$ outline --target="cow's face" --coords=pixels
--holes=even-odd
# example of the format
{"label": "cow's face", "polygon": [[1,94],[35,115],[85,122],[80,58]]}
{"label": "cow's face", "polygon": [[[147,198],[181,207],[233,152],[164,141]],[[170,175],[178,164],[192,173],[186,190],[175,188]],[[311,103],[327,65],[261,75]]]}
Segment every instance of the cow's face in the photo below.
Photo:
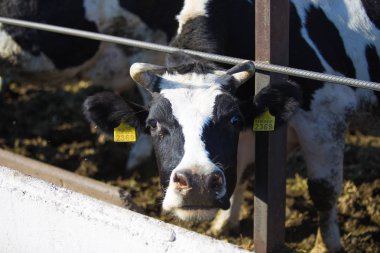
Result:
{"label": "cow's face", "polygon": [[[149,110],[123,100],[120,96],[110,92],[99,93],[86,99],[84,106],[84,113],[89,120],[97,125],[99,129],[111,135],[120,122],[125,122],[136,127],[141,131],[148,130],[152,136],[161,179],[161,184],[165,192],[163,204],[163,209],[172,212],[180,218],[186,220],[197,220],[213,218],[219,208],[227,209],[230,205],[229,199],[235,187],[236,181],[236,167],[237,147],[239,131],[242,123],[242,115],[240,111],[238,102],[234,97],[234,92],[236,88],[253,74],[253,66],[250,62],[236,66],[228,71],[216,71],[195,65],[184,66],[171,70],[161,67],[144,64],[134,64],[131,69],[131,75],[134,80],[152,93],[152,100]],[[298,107],[300,99],[299,89],[295,85],[287,83],[278,83],[267,87],[261,90],[248,105],[248,112],[245,104],[244,113],[246,122],[262,112],[267,108],[276,118],[276,127],[287,120]]]}
{"label": "cow's face", "polygon": [[147,88],[151,91],[153,97],[146,122],[147,127],[152,137],[161,180],[161,184],[165,192],[163,203],[163,209],[173,213],[180,218],[186,220],[200,220],[213,218],[219,208],[228,209],[230,205],[229,200],[236,185],[236,162],[238,138],[243,119],[240,111],[238,102],[233,96],[232,92],[238,84],[249,78],[253,72],[253,66],[248,63],[234,68],[228,72],[204,70],[200,73],[193,72],[181,73],[180,69],[168,71],[156,66],[141,64],[132,65],[131,74],[135,81]]}

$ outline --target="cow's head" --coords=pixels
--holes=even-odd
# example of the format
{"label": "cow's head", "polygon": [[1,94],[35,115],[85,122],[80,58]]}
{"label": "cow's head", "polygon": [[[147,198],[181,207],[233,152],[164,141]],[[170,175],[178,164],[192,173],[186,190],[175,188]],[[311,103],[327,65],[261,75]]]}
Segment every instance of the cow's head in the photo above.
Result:
{"label": "cow's head", "polygon": [[[248,62],[236,66],[227,71],[222,71],[200,63],[194,63],[172,69],[146,64],[134,64],[131,69],[131,75],[134,80],[152,93],[152,100],[148,111],[130,107],[122,98],[110,93],[101,93],[87,99],[84,104],[84,110],[87,117],[105,131],[110,133],[122,120],[142,130],[146,128],[152,137],[162,186],[165,192],[163,203],[163,209],[173,213],[180,218],[186,220],[212,219],[219,208],[228,209],[230,205],[230,199],[236,184],[236,162],[239,133],[243,126],[244,117],[241,111],[239,102],[234,96],[235,90],[243,83],[251,77],[254,71],[253,63]],[[266,97],[271,93],[265,92]]]}

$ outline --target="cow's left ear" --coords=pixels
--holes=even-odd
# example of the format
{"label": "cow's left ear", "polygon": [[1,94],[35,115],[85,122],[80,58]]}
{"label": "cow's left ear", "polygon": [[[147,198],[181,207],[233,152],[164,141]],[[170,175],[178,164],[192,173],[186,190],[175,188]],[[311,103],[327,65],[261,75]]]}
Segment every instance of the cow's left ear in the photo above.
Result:
{"label": "cow's left ear", "polygon": [[119,96],[112,92],[101,92],[87,98],[83,104],[83,112],[87,119],[89,121],[93,123],[103,132],[110,136],[112,136],[115,128],[120,125],[121,122],[127,123],[135,128],[140,132],[145,131],[145,121],[148,115],[148,110],[141,106],[135,104],[129,103]]}
{"label": "cow's left ear", "polygon": [[280,126],[285,122],[289,120],[295,111],[298,109],[302,102],[302,94],[301,90],[298,85],[294,82],[290,81],[286,81],[272,84],[264,88],[254,97],[251,109],[250,117],[254,118],[261,114],[268,109],[271,114],[276,117],[276,128]]}

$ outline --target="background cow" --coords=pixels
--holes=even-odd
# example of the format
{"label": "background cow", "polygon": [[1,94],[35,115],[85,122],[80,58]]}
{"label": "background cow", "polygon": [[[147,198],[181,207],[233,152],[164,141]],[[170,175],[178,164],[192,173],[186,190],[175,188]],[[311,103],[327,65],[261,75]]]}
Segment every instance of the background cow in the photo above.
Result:
{"label": "background cow", "polygon": [[[67,81],[71,79],[87,79],[98,85],[103,85],[113,89],[125,89],[130,83],[128,68],[135,61],[141,59],[150,59],[155,62],[163,62],[163,54],[118,46],[114,44],[101,42],[14,26],[1,25],[0,42],[0,74],[5,78],[10,78],[14,81],[20,81],[44,83],[51,85]],[[173,36],[176,26],[174,15],[178,10],[181,3],[169,4],[164,1],[151,1],[150,5],[154,4],[158,11],[163,9],[162,5],[166,4],[165,11],[172,14],[165,18],[159,19],[153,23],[148,11],[153,9],[144,9],[146,4],[139,1],[116,0],[106,1],[58,1],[30,0],[24,1],[9,0],[0,2],[0,15],[6,17],[27,20],[96,32],[104,33],[164,44]]]}
{"label": "background cow", "polygon": [[[177,215],[182,218],[206,216],[213,216],[213,213],[205,212],[193,203],[195,195],[203,207],[208,203],[212,203],[207,192],[204,199],[198,195],[190,194],[187,201],[187,191],[193,186],[201,192],[199,167],[186,158],[199,158],[195,151],[187,143],[198,150],[207,150],[212,162],[213,154],[222,154],[218,147],[225,145],[234,137],[225,138],[224,133],[231,134],[225,127],[218,127],[218,113],[233,112],[226,117],[233,126],[240,120],[234,111],[238,107],[229,96],[218,96],[222,91],[212,93],[210,83],[215,83],[217,87],[231,87],[224,82],[240,80],[232,77],[240,72],[233,71],[218,73],[219,69],[210,64],[181,55],[168,58],[169,69],[144,65],[133,65],[132,75],[137,82],[146,86],[154,92],[147,122],[154,140],[163,185],[167,186],[163,208],[170,210],[184,204],[187,210],[177,209]],[[319,229],[314,252],[336,252],[342,249],[337,222],[336,202],[341,190],[343,169],[344,134],[349,120],[359,109],[378,105],[378,94],[373,91],[294,78],[300,84],[303,92],[303,103],[289,123],[289,151],[299,144],[306,158],[309,192],[319,214]],[[380,81],[379,74],[380,67],[379,18],[380,4],[376,1],[323,1],[293,0],[291,6],[290,41],[290,65],[294,67],[373,81]],[[179,47],[253,59],[253,6],[251,1],[213,0],[188,1],[186,3],[178,16],[179,26],[178,33],[171,45]],[[132,109],[118,98],[103,94],[87,99],[85,106],[85,112],[88,118],[102,127],[113,128],[121,119],[133,124],[137,124]],[[244,156],[239,146],[236,177],[238,184],[232,199],[232,207],[220,215],[213,224],[213,229],[218,231],[238,225],[238,212],[246,182],[241,176],[245,168],[254,163],[254,156]],[[208,190],[212,188],[217,200],[221,193],[227,176],[222,176],[215,167],[202,179],[207,182]],[[253,85],[242,85],[235,91],[240,103],[253,96]],[[249,142],[249,147],[253,147],[254,136],[248,131],[241,133],[240,147]],[[201,114],[185,119],[197,105],[207,109]],[[242,110],[247,123],[251,123],[254,114],[248,114]],[[192,172],[176,170],[184,164],[189,168],[193,168]],[[193,92],[190,87],[200,85],[201,92]],[[209,138],[214,139],[213,145],[207,145]],[[227,154],[232,154],[235,147],[233,144]],[[195,153],[188,157],[186,153],[191,151]],[[198,209],[196,216],[190,213]],[[196,100],[206,94],[207,98]],[[161,167],[172,168],[163,171]],[[232,188],[226,187],[229,194]],[[177,142],[170,141],[173,137]]]}
{"label": "background cow", "polygon": [[[1,24],[0,43],[0,74],[6,78],[10,78],[14,81],[38,82],[39,84],[44,82],[50,85],[65,82],[71,79],[87,79],[98,85],[102,85],[115,89],[125,89],[130,82],[129,73],[129,66],[138,59],[150,59],[155,62],[163,62],[163,55],[156,52],[123,47],[110,43],[101,42],[20,27]],[[171,3],[164,0],[147,2],[130,0],[92,1],[87,0],[75,1],[61,1],[29,0],[25,1],[13,0],[7,0],[0,3],[0,16],[51,24],[84,30],[109,34],[163,44],[167,44],[175,32],[177,25],[173,16],[180,10],[181,2]],[[157,20],[152,13],[165,10],[169,15]],[[150,8],[146,8],[148,4]]]}

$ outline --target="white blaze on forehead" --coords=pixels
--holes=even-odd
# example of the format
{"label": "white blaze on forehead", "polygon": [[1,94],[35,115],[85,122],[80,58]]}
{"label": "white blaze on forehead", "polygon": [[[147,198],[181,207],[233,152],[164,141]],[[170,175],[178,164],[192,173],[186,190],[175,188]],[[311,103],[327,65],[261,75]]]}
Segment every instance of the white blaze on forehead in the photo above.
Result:
{"label": "white blaze on forehead", "polygon": [[206,7],[209,0],[185,0],[183,9],[177,17],[178,22],[179,22],[178,34],[180,34],[182,30],[183,25],[188,21],[198,16],[206,16],[207,18],[207,12]]}
{"label": "white blaze on forehead", "polygon": [[216,97],[222,93],[220,86],[215,83],[214,81],[217,76],[212,74],[204,75],[193,74],[179,75],[169,75],[167,74],[163,76],[168,82],[163,82],[160,86],[162,95],[171,102],[173,115],[177,120],[182,128],[183,135],[185,140],[184,147],[184,156],[178,167],[184,167],[188,164],[192,163],[195,165],[200,166],[210,164],[205,145],[201,138],[202,136],[203,128],[212,118],[215,101]]}
{"label": "white blaze on forehead", "polygon": [[[194,74],[178,75],[173,75],[163,74],[164,81],[160,84],[161,94],[170,101],[173,115],[180,124],[184,138],[184,154],[182,159],[178,165],[173,171],[170,180],[169,186],[166,192],[163,204],[163,209],[169,211],[174,209],[182,204],[182,197],[176,191],[172,183],[174,174],[177,170],[196,168],[198,169],[197,173],[206,175],[218,169],[210,160],[205,145],[202,139],[203,128],[212,118],[214,107],[216,97],[222,93],[220,85],[216,84],[215,80],[218,76],[213,74],[203,75]],[[224,186],[223,190],[217,194],[219,198],[223,197],[226,191]]]}

